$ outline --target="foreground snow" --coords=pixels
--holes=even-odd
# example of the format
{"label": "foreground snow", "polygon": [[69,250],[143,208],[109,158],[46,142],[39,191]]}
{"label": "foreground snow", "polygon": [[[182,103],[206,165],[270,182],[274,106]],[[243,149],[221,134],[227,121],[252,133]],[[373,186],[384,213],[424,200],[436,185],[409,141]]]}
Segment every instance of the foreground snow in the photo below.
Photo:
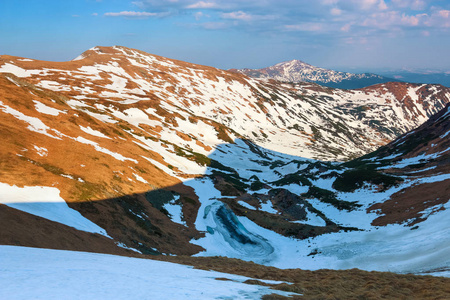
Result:
{"label": "foreground snow", "polygon": [[274,293],[287,296],[291,293],[273,290],[263,286],[244,284],[246,277],[210,271],[196,270],[191,267],[172,263],[109,255],[69,251],[41,249],[12,246],[0,246],[0,254],[2,258],[0,266],[0,299],[140,299],[258,299],[264,295]]}

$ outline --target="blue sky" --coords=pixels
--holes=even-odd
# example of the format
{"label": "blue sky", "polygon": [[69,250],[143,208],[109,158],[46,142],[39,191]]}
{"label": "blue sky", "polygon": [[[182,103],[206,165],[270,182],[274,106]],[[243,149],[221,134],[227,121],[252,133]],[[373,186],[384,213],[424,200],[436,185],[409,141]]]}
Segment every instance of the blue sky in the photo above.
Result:
{"label": "blue sky", "polygon": [[104,46],[121,45],[176,59],[223,68],[260,68],[291,59],[299,59],[317,66],[342,70],[368,71],[386,69],[429,69],[450,70],[450,0],[249,0],[245,1],[231,0],[73,0],[0,0],[0,53],[46,60],[63,61],[72,59],[91,47],[99,45]]}

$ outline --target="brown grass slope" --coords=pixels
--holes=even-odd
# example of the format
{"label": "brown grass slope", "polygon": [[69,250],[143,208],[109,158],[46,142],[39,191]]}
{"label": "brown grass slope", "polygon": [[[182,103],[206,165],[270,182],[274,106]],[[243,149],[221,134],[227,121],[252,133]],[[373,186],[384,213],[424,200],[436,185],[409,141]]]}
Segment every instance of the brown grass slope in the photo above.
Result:
{"label": "brown grass slope", "polygon": [[[274,288],[303,294],[302,297],[296,296],[291,299],[420,299],[450,299],[450,278],[435,277],[429,276],[403,275],[385,272],[369,272],[356,269],[346,270],[328,270],[308,271],[296,269],[283,270],[272,267],[268,267],[249,262],[219,257],[202,258],[198,257],[157,257],[162,260],[192,265],[200,269],[211,270],[242,275],[257,279],[278,280],[294,283],[291,285],[287,284],[273,285]],[[279,296],[267,296],[262,299],[287,299]]]}
{"label": "brown grass slope", "polygon": [[[196,216],[196,208],[199,204],[196,196],[192,189],[182,185],[178,179],[171,177],[141,157],[143,155],[164,162],[157,153],[151,153],[128,140],[127,134],[118,135],[121,124],[106,124],[92,118],[87,114],[71,109],[64,101],[64,96],[37,87],[11,75],[0,77],[0,99],[2,103],[28,117],[36,118],[48,125],[47,135],[29,130],[27,123],[0,109],[0,134],[2,138],[0,145],[0,174],[1,182],[20,187],[27,186],[43,186],[56,187],[69,206],[77,210],[84,216],[101,226],[116,240],[128,244],[144,244],[141,250],[150,253],[156,248],[165,253],[192,254],[202,250],[197,246],[189,244],[189,240],[199,235],[193,224]],[[166,187],[171,187],[170,192],[182,195],[182,199],[189,199],[185,209],[186,220],[188,227],[173,223],[167,215],[152,206],[144,196],[137,197],[127,196],[140,193],[143,195],[151,190],[160,190]],[[80,143],[73,139],[81,136],[95,142],[112,151],[116,151],[139,162],[117,160],[110,155],[96,151],[92,145]],[[64,112],[56,116],[42,114],[36,111],[33,100]],[[81,131],[79,126],[91,127],[112,138],[108,139],[94,137]],[[151,187],[137,180],[129,181],[133,173],[137,173],[151,183]],[[141,222],[141,218],[135,214],[147,214],[147,220]],[[46,153],[41,153],[34,147],[42,147],[46,149]],[[35,243],[30,241],[27,245],[31,246]],[[20,226],[17,231],[25,228]],[[156,224],[150,224],[150,219]]]}

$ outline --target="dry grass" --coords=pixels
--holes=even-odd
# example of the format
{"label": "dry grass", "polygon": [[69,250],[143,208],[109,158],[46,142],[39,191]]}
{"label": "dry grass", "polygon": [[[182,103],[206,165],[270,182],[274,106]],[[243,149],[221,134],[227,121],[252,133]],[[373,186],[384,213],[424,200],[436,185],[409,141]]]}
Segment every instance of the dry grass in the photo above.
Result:
{"label": "dry grass", "polygon": [[[450,299],[450,278],[410,275],[402,275],[385,272],[369,272],[356,269],[344,270],[328,270],[308,271],[297,269],[284,270],[260,265],[250,262],[220,257],[168,257],[164,256],[157,259],[191,265],[199,269],[212,270],[246,276],[257,279],[276,280],[290,282],[294,284],[288,284],[270,285],[275,289],[303,294],[303,296],[293,296],[292,299]],[[277,295],[266,295],[263,300],[278,299],[288,299]],[[258,283],[252,280],[245,283],[252,284]]]}

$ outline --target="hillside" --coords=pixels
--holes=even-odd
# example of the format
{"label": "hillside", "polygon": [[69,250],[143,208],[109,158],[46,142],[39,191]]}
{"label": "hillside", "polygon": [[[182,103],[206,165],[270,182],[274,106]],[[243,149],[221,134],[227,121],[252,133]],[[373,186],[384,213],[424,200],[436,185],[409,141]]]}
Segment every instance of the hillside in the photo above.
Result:
{"label": "hillside", "polygon": [[242,75],[156,56],[124,47],[95,47],[71,62],[46,62],[8,56],[0,56],[0,132],[3,138],[0,149],[0,244],[108,253],[131,256],[169,254],[173,255],[224,256],[280,268],[343,269],[355,268],[403,273],[443,273],[450,269],[448,198],[450,182],[448,142],[450,89],[438,85],[420,85],[404,83],[385,83],[358,90],[339,90],[308,83],[292,84],[252,79]]}
{"label": "hillside", "polygon": [[[81,110],[97,120],[128,122],[136,117],[133,126],[151,126],[173,134],[177,132],[196,136],[199,131],[195,128],[177,126],[187,119],[198,120],[205,119],[225,126],[236,135],[251,140],[262,147],[292,155],[323,160],[347,160],[370,152],[423,123],[433,114],[443,108],[450,98],[450,89],[437,85],[421,85],[402,83],[383,84],[370,88],[350,91],[326,88],[313,84],[283,84],[276,82],[265,82],[251,79],[245,76],[216,69],[167,59],[131,49],[118,47],[95,47],[71,62],[45,62],[6,56],[0,57],[0,73],[12,74],[41,89],[54,91],[68,99],[67,103],[72,109]],[[225,143],[230,140],[223,135]]]}

